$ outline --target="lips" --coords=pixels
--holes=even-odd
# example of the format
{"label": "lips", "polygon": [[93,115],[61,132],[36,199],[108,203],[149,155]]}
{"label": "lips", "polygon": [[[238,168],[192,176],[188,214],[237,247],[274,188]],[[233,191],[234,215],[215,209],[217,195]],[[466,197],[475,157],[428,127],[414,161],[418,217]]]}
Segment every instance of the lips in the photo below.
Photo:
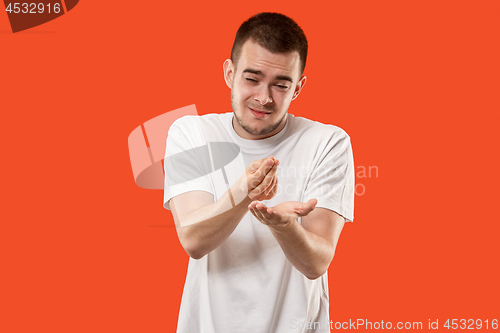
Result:
{"label": "lips", "polygon": [[251,108],[249,108],[253,115],[258,118],[261,119],[267,117],[271,112],[256,110]]}

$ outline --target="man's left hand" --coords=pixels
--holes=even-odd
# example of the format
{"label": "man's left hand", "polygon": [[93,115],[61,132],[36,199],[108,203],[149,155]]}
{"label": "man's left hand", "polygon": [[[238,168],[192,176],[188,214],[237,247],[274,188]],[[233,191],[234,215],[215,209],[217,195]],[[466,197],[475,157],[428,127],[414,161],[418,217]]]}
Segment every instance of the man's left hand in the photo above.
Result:
{"label": "man's left hand", "polygon": [[270,227],[285,227],[295,221],[300,217],[308,215],[312,211],[313,211],[317,203],[317,199],[312,199],[305,203],[294,201],[289,201],[281,203],[273,207],[269,207],[257,201],[253,201],[248,207],[253,216],[262,223]]}

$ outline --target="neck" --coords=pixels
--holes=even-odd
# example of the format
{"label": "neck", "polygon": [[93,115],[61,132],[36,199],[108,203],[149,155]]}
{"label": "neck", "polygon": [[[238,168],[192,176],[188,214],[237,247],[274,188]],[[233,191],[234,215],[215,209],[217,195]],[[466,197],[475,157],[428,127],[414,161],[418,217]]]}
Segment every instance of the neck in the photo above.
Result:
{"label": "neck", "polygon": [[232,125],[234,130],[237,135],[244,139],[251,140],[260,140],[268,138],[273,136],[279,133],[286,126],[288,113],[285,113],[285,114],[282,118],[277,128],[268,133],[260,135],[247,132],[238,122],[233,112]]}

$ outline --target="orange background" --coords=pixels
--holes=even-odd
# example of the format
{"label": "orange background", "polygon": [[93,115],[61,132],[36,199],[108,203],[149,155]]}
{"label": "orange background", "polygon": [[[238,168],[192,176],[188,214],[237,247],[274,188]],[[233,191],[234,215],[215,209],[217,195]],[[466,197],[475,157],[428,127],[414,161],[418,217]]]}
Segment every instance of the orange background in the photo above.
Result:
{"label": "orange background", "polygon": [[307,34],[311,46],[305,73],[309,79],[300,97],[291,104],[290,113],[341,126],[351,135],[356,167],[377,166],[378,177],[356,179],[366,190],[355,198],[355,222],[344,227],[335,258],[329,270],[332,320],[423,321],[452,318],[499,319],[499,218],[497,213],[499,176],[500,6],[499,1],[343,1],[329,2],[251,1],[142,2],[82,0],[71,12],[44,25],[12,35],[5,11],[0,13],[1,74],[0,79],[2,202],[0,232],[1,261],[0,332],[174,332],[188,260],[179,243],[170,213],[162,208],[162,192],[137,188],[133,180],[126,138],[135,127],[161,113],[195,103],[200,114],[230,111],[229,90],[223,82],[222,63],[228,57],[236,29],[246,18],[260,11],[278,11],[295,18]]}

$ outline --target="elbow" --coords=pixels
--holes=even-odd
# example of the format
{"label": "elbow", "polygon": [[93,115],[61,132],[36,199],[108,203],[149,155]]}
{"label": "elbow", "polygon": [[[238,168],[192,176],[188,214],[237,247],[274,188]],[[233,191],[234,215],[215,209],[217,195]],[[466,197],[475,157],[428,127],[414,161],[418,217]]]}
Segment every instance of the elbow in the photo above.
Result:
{"label": "elbow", "polygon": [[309,275],[305,275],[307,279],[311,280],[315,280],[321,276]]}
{"label": "elbow", "polygon": [[190,257],[196,260],[198,260],[205,256],[206,254],[200,247],[188,242],[181,242],[181,244],[183,247],[185,251],[189,256]]}
{"label": "elbow", "polygon": [[205,255],[205,253],[203,253],[198,249],[192,249],[184,248],[185,252],[193,259],[198,260],[204,257]]}
{"label": "elbow", "polygon": [[186,228],[179,228],[177,231],[179,240],[184,250],[188,256],[196,260],[200,259],[207,254],[205,253],[196,238],[190,233],[190,229]]}
{"label": "elbow", "polygon": [[191,239],[187,237],[181,237],[179,238],[182,248],[183,246],[184,251],[188,254],[188,256],[196,260],[198,260],[205,256],[207,254],[200,245],[200,243],[195,241],[194,239]]}
{"label": "elbow", "polygon": [[308,274],[304,274],[306,275],[304,276],[310,280],[315,280],[319,278],[324,275],[327,271],[328,270],[323,270],[325,271],[309,272]]}
{"label": "elbow", "polygon": [[315,280],[319,278],[325,274],[327,272],[329,265],[326,266],[322,265],[324,266],[312,267],[306,272],[304,272],[304,276],[310,280]]}
{"label": "elbow", "polygon": [[315,280],[319,278],[325,274],[327,272],[331,262],[333,260],[334,252],[325,263],[321,265],[317,265],[314,267],[312,267],[306,272],[303,274],[310,280]]}

